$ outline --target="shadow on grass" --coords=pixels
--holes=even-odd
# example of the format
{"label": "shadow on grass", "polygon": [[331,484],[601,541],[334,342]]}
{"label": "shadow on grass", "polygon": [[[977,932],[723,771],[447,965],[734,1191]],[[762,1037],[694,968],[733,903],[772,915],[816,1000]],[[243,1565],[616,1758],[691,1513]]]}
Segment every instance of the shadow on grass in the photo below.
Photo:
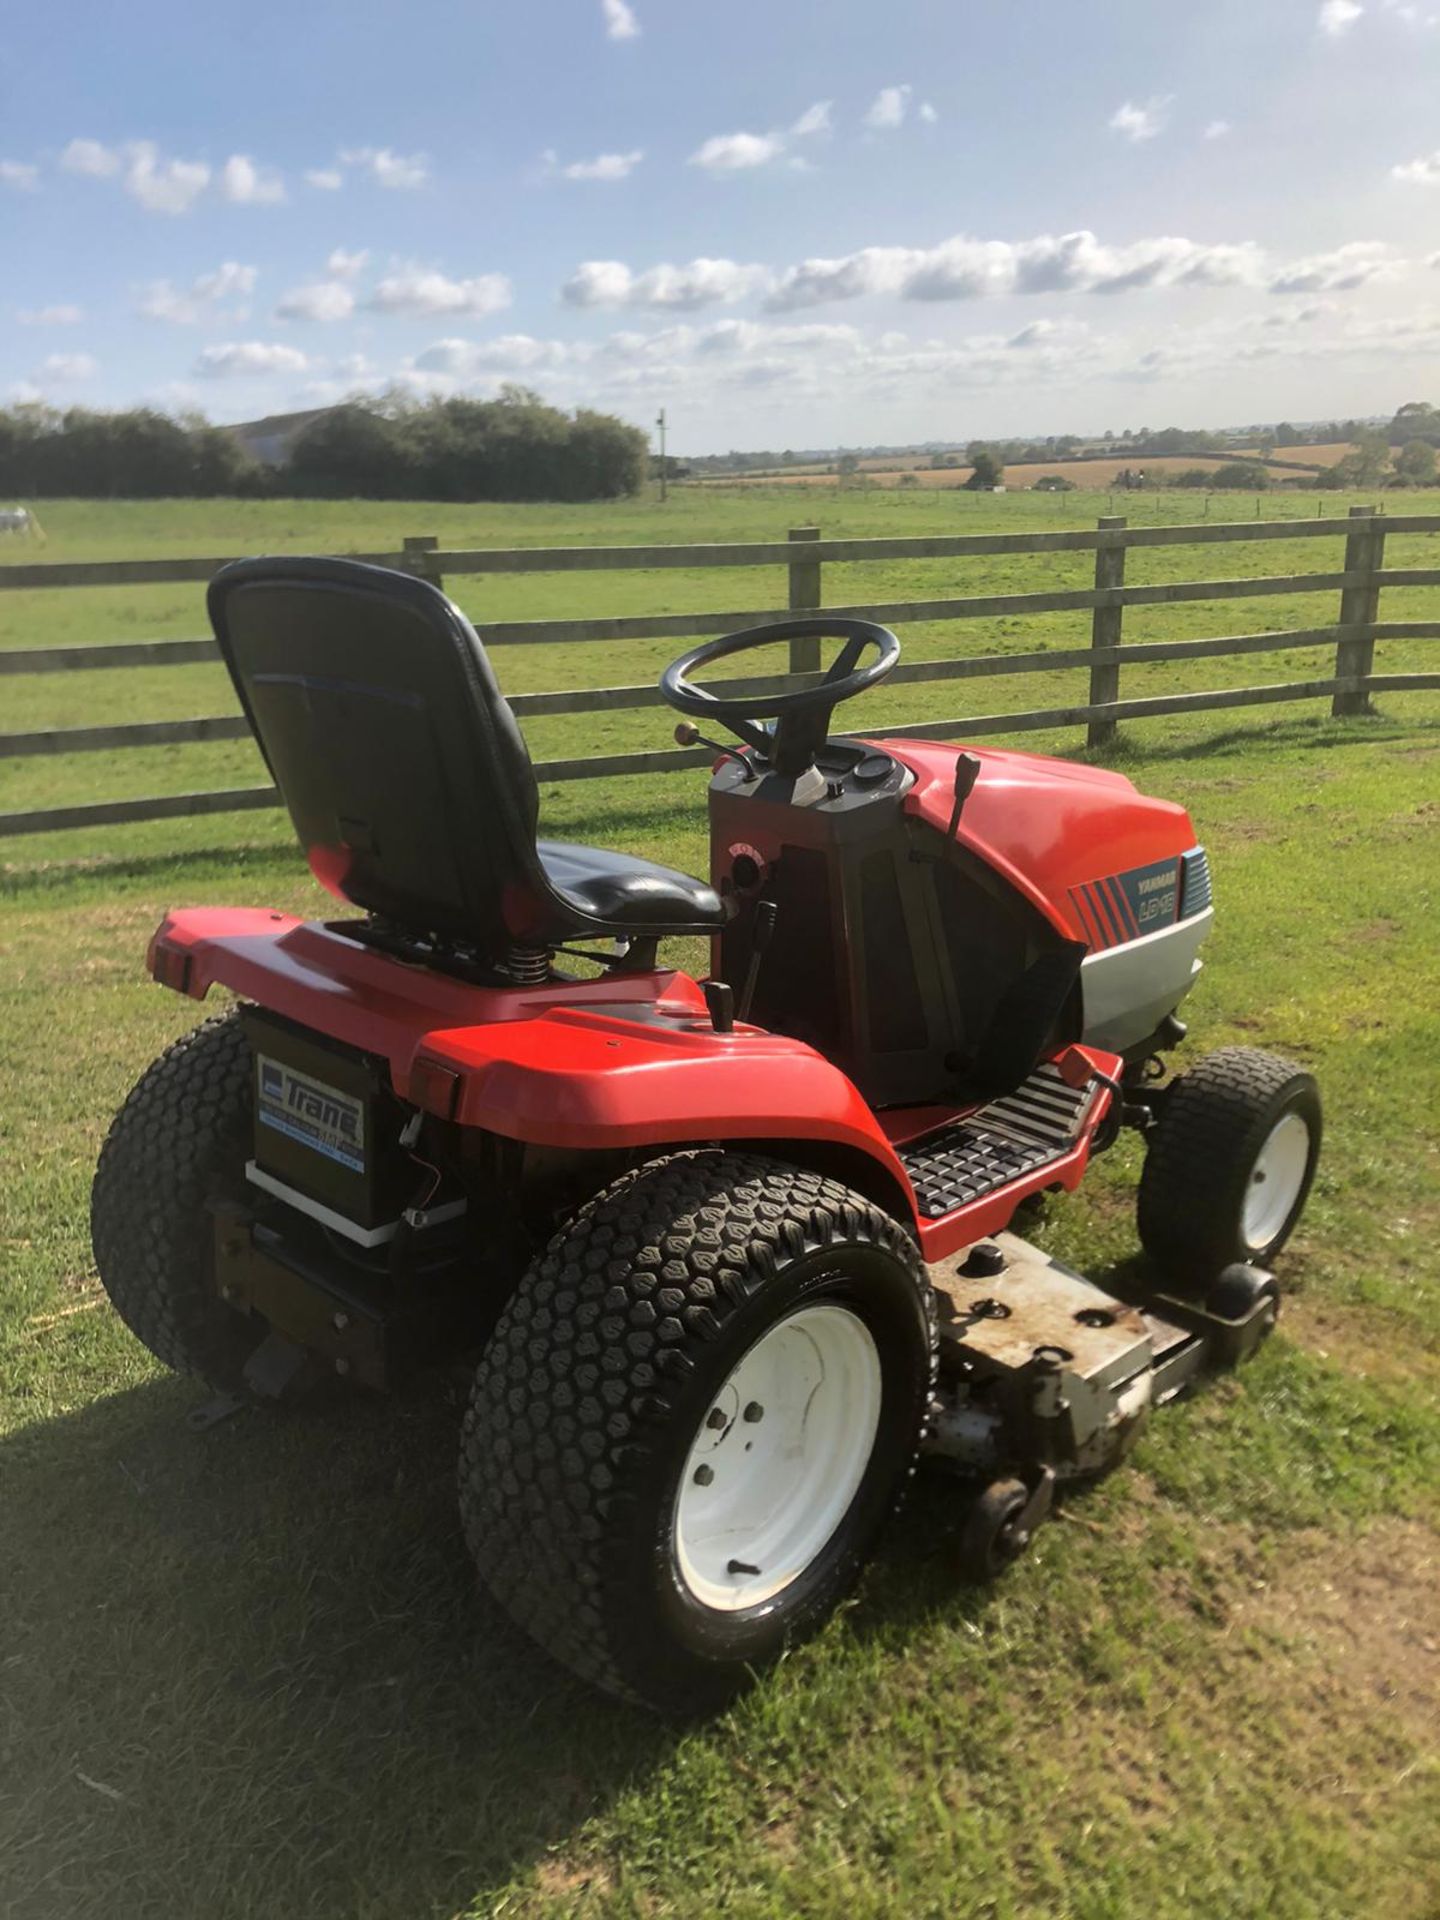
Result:
{"label": "shadow on grass", "polygon": [[229,871],[250,874],[273,871],[278,878],[305,879],[304,862],[294,845],[288,842],[280,845],[251,844],[188,848],[145,855],[99,854],[32,864],[7,864],[0,868],[0,897],[19,897],[26,894],[40,895],[73,889],[77,883],[91,882],[103,886],[134,880],[147,881],[167,875],[183,875],[197,868],[212,869],[223,864]]}
{"label": "shadow on grass", "polygon": [[1395,719],[1378,712],[1367,716],[1339,720],[1324,716],[1299,717],[1263,724],[1239,725],[1195,739],[1169,742],[1139,741],[1125,735],[1109,748],[1081,751],[1067,757],[1120,769],[1139,763],[1193,762],[1236,751],[1273,752],[1277,747],[1308,751],[1337,749],[1344,747],[1373,747],[1402,740],[1421,741],[1440,732],[1440,722],[1414,717]]}
{"label": "shadow on grass", "polygon": [[0,1859],[3,1910],[35,1916],[178,1914],[445,1914],[539,1858],[671,1751],[678,1735],[646,1715],[599,1699],[546,1661],[477,1589],[459,1532],[452,1486],[458,1406],[417,1400],[339,1405],[325,1417],[247,1413],[197,1436],[182,1425],[194,1388],[155,1382],[13,1436],[0,1450],[8,1513],[1,1690],[9,1695]]}
{"label": "shadow on grass", "polygon": [[[245,1413],[195,1436],[183,1424],[197,1392],[189,1383],[159,1379],[15,1434],[0,1446],[7,1516],[0,1665],[5,1791],[0,1792],[0,1908],[38,1920],[147,1915],[448,1916],[530,1869],[629,1789],[642,1790],[688,1738],[744,1739],[725,1723],[694,1734],[598,1696],[546,1660],[477,1587],[459,1530],[452,1485],[459,1396],[344,1402],[324,1414]],[[903,1637],[907,1623],[948,1603],[978,1618],[990,1596],[956,1594],[947,1544],[967,1497],[936,1476],[924,1476],[850,1620],[861,1639]]]}

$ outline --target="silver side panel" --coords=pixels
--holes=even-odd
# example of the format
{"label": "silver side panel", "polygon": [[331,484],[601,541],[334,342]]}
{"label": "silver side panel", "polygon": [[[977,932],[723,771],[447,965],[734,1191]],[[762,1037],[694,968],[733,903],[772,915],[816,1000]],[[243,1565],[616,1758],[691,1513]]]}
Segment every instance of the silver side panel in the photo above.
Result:
{"label": "silver side panel", "polygon": [[1144,1040],[1189,992],[1202,967],[1197,952],[1214,920],[1211,908],[1176,925],[1089,957],[1081,965],[1084,1042],[1119,1053]]}

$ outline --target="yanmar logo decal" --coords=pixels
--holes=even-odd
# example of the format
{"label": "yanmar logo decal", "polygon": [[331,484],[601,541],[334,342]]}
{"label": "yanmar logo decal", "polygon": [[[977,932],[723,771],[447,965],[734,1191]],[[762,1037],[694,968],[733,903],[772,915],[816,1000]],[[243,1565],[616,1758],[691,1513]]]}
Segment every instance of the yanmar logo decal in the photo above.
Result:
{"label": "yanmar logo decal", "polygon": [[364,1103],[263,1054],[257,1058],[257,1117],[260,1123],[316,1151],[354,1172],[364,1170]]}
{"label": "yanmar logo decal", "polygon": [[1175,857],[1070,889],[1076,912],[1090,946],[1097,950],[1116,946],[1173,925],[1178,917],[1180,894],[1180,859]]}

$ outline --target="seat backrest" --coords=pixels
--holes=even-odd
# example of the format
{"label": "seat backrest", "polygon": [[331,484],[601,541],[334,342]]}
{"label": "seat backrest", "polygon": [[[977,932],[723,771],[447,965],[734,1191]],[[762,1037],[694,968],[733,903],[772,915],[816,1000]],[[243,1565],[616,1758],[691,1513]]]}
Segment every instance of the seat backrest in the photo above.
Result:
{"label": "seat backrest", "polygon": [[544,922],[548,892],[535,848],[538,794],[526,746],[472,625],[438,588],[408,575],[347,560],[276,556],[235,562],[217,574],[207,595],[211,621],[237,692],[317,879],[338,897],[408,927],[464,939],[490,955],[531,934]]}

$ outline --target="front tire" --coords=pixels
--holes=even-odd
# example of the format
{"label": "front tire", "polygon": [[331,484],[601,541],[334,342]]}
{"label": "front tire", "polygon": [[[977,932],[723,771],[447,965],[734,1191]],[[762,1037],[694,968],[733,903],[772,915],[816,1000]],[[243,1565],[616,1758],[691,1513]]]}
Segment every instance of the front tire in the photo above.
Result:
{"label": "front tire", "polygon": [[1298,1221],[1312,1185],[1322,1138],[1322,1114],[1318,1087],[1312,1075],[1282,1057],[1236,1046],[1205,1057],[1169,1089],[1149,1139],[1138,1195],[1138,1231],[1146,1251],[1167,1276],[1202,1291],[1233,1263],[1265,1266],[1286,1244]]}
{"label": "front tire", "polygon": [[268,1330],[260,1315],[245,1316],[223,1303],[214,1288],[214,1219],[207,1201],[243,1195],[252,1124],[251,1052],[236,1008],[184,1034],[145,1071],[117,1115],[102,1148],[92,1189],[91,1224],[94,1256],[104,1288],[128,1328],[167,1368],[197,1376],[221,1392],[244,1392],[243,1367]]}
{"label": "front tire", "polygon": [[479,1365],[462,1441],[459,1494],[467,1538],[487,1587],[550,1655],[604,1689],[673,1714],[719,1706],[789,1643],[818,1628],[858,1575],[914,1464],[930,1404],[935,1348],[932,1295],[912,1239],[894,1219],[832,1180],[761,1156],[702,1149],[652,1162],[619,1180],[584,1209],[525,1275]]}

